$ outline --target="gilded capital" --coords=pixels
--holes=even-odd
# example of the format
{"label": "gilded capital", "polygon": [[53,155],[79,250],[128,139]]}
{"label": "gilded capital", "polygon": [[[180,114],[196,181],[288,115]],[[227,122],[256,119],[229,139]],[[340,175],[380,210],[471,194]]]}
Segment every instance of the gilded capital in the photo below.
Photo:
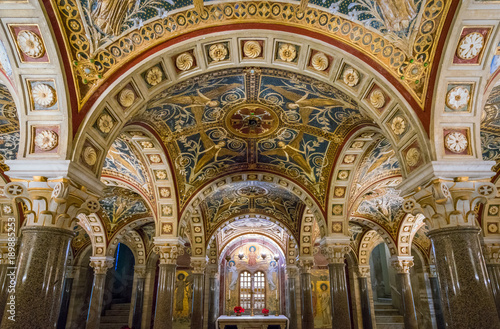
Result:
{"label": "gilded capital", "polygon": [[302,257],[298,260],[297,264],[300,270],[301,275],[302,274],[306,273],[310,273],[311,268],[314,266],[314,261],[313,257]]}
{"label": "gilded capital", "polygon": [[391,263],[392,267],[396,270],[397,273],[402,274],[407,274],[410,272],[410,268],[413,267],[414,263],[413,260],[413,256],[407,257],[398,256],[391,259]]}
{"label": "gilded capital", "polygon": [[414,215],[421,213],[425,216],[432,229],[461,226],[475,226],[477,216],[476,209],[477,205],[486,203],[487,199],[495,197],[497,190],[494,184],[488,181],[471,181],[466,177],[458,177],[453,180],[439,179],[434,179],[427,183],[419,187],[412,193],[406,196],[403,205],[403,210]]}
{"label": "gilded capital", "polygon": [[136,265],[138,266],[134,266],[134,275],[138,278],[145,278],[146,276],[146,266],[144,265]]}
{"label": "gilded capital", "polygon": [[72,223],[80,213],[90,214],[99,210],[100,206],[95,196],[89,194],[85,188],[77,185],[68,179],[62,178],[49,180],[44,177],[37,176],[31,181],[17,181],[7,184],[4,189],[4,194],[14,202],[19,201],[24,202],[25,210],[26,226],[37,226],[62,228],[72,230]]}
{"label": "gilded capital", "polygon": [[174,245],[166,244],[167,245],[163,245],[155,246],[154,252],[155,251],[160,257],[160,264],[167,264],[171,265],[177,263],[177,258],[179,255],[179,249],[180,249],[178,245]]}
{"label": "gilded capital", "polygon": [[344,264],[345,255],[350,251],[350,246],[349,244],[341,243],[337,243],[339,244],[334,244],[324,245],[321,247],[321,251],[324,256],[326,257],[330,264]]}
{"label": "gilded capital", "polygon": [[291,265],[287,265],[286,269],[286,273],[289,278],[296,278],[298,274],[299,270],[297,266]]}
{"label": "gilded capital", "polygon": [[485,260],[488,265],[500,265],[500,244],[487,244],[485,245],[484,246],[484,254]]}
{"label": "gilded capital", "polygon": [[191,260],[191,265],[193,268],[193,273],[198,274],[202,274],[204,273],[206,268],[207,268],[208,261],[206,257],[192,257]]}
{"label": "gilded capital", "polygon": [[114,263],[114,258],[112,257],[107,256],[101,257],[97,257],[91,256],[90,259],[90,265],[94,270],[94,274],[106,274],[106,273],[108,269],[113,267]]}
{"label": "gilded capital", "polygon": [[357,267],[357,273],[359,277],[366,278],[370,276],[370,266],[364,266],[362,265]]}

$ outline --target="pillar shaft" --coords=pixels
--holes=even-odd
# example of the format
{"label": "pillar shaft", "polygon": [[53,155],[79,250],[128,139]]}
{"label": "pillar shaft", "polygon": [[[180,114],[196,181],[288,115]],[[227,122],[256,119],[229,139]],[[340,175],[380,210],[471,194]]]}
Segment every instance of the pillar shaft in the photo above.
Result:
{"label": "pillar shaft", "polygon": [[479,228],[471,227],[457,227],[440,229],[429,232],[438,275],[443,312],[446,326],[454,329],[477,328],[487,329],[500,328],[500,323],[492,291],[488,282],[487,272],[479,238]]}
{"label": "pillar shaft", "polygon": [[193,273],[193,283],[191,313],[191,329],[198,329],[203,327],[203,299],[204,277],[205,277],[203,273]]}
{"label": "pillar shaft", "polygon": [[372,316],[371,312],[370,301],[368,281],[368,277],[359,277],[360,294],[363,325],[363,329],[373,329]]}
{"label": "pillar shaft", "polygon": [[292,276],[289,276],[287,281],[288,297],[287,304],[288,302],[288,311],[289,325],[289,329],[297,329],[297,320],[296,289],[296,280],[295,276],[291,277]]}
{"label": "pillar shaft", "polygon": [[329,269],[330,281],[331,304],[332,314],[332,328],[345,329],[350,329],[351,325],[349,308],[349,304],[345,268],[345,263],[339,263],[328,264]]}
{"label": "pillar shaft", "polygon": [[311,280],[311,274],[308,272],[303,272],[300,274],[301,284],[301,300],[302,322],[302,328],[314,328],[314,324],[313,305],[312,301]]}
{"label": "pillar shaft", "polygon": [[156,305],[154,325],[154,329],[173,329],[173,316],[174,290],[176,275],[176,264],[160,264],[159,267],[158,281]]}
{"label": "pillar shaft", "polygon": [[57,328],[65,328],[66,326],[68,316],[69,306],[72,288],[73,283],[74,279],[72,278],[66,278],[64,283],[62,299],[60,312],[57,325]]}
{"label": "pillar shaft", "polygon": [[216,321],[218,317],[219,313],[219,281],[216,277],[211,275],[209,279],[209,294],[208,317],[208,329],[216,329]]}
{"label": "pillar shaft", "polygon": [[[22,234],[17,263],[17,273],[10,269],[7,274],[8,278],[16,276],[15,293],[9,295],[2,321],[2,328],[54,328],[57,322],[60,309],[65,270],[70,243],[73,233],[65,229],[37,227],[26,227],[21,230]],[[15,307],[15,322],[8,318],[13,315],[11,307]],[[12,306],[8,303],[16,303]]]}
{"label": "pillar shaft", "polygon": [[136,329],[140,329],[141,327],[142,317],[143,303],[144,299],[145,283],[145,278],[143,277],[138,277],[136,283],[136,288],[134,305],[132,321],[132,328]]}
{"label": "pillar shaft", "polygon": [[446,326],[445,323],[441,306],[440,292],[438,278],[434,276],[429,278],[433,301],[435,313],[435,317],[437,326],[438,329],[445,329]]}
{"label": "pillar shaft", "polygon": [[99,327],[102,310],[106,279],[106,273],[95,273],[93,282],[91,298],[88,312],[86,329],[98,328]]}
{"label": "pillar shaft", "polygon": [[403,304],[404,316],[405,329],[418,329],[418,324],[416,310],[413,295],[409,273],[397,273],[397,283],[400,289],[401,299]]}
{"label": "pillar shaft", "polygon": [[3,263],[5,264],[0,264],[0,312],[3,314],[5,307],[7,301],[9,280],[7,279],[8,267],[7,263]]}

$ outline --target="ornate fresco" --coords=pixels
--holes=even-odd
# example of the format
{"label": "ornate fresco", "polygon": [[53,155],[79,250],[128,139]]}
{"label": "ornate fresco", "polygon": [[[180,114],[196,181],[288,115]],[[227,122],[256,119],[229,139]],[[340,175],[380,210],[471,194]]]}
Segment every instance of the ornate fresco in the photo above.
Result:
{"label": "ornate fresco", "polygon": [[128,189],[120,187],[108,187],[104,198],[99,201],[101,208],[99,212],[101,218],[105,219],[104,221],[108,235],[111,236],[118,228],[131,221],[140,218],[151,216],[151,212],[140,195]]}
{"label": "ornate fresco", "polygon": [[170,158],[174,162],[181,206],[198,187],[222,174],[238,171],[259,169],[275,172],[296,180],[307,189],[323,205],[325,201],[328,181],[333,162],[326,159],[333,159],[343,138],[357,125],[369,122],[368,118],[361,114],[356,103],[345,94],[333,87],[304,76],[273,69],[233,69],[202,75],[179,84],[166,90],[153,99],[145,112],[132,120],[147,123],[157,131],[169,151]]}
{"label": "ornate fresco", "polygon": [[354,179],[354,183],[351,194],[353,201],[358,193],[362,192],[367,187],[376,182],[388,177],[399,175],[402,175],[397,157],[393,148],[389,141],[385,137],[375,141],[371,147],[367,149],[358,170],[356,172]]}
{"label": "ornate fresco", "polygon": [[433,57],[451,1],[433,0],[425,3],[420,0],[405,0],[398,4],[384,0],[312,1],[313,6],[307,7],[307,1],[288,3],[260,1],[244,1],[219,3],[196,1],[194,10],[185,8],[193,3],[189,1],[173,1],[143,0],[139,1],[85,0],[52,0],[69,47],[68,51],[76,83],[80,108],[100,85],[121,66],[149,48],[180,35],[207,27],[238,23],[260,23],[279,24],[284,21],[290,26],[297,26],[332,37],[360,50],[393,75],[422,107],[425,99]]}
{"label": "ornate fresco", "polygon": [[129,183],[133,186],[144,192],[144,194],[150,196],[151,199],[154,198],[151,185],[151,181],[143,161],[138,152],[126,135],[123,134],[114,141],[107,154],[102,171],[102,176],[110,176],[118,178]]}
{"label": "ornate fresco", "polygon": [[4,159],[11,160],[16,159],[19,146],[20,134],[19,121],[16,107],[11,95],[6,86],[0,84],[0,163],[3,163]]}
{"label": "ornate fresco", "polygon": [[481,127],[481,142],[483,159],[496,161],[500,160],[500,85],[495,87],[494,87],[487,101],[482,114]]}
{"label": "ornate fresco", "polygon": [[213,232],[222,222],[238,215],[249,213],[269,216],[286,224],[294,235],[298,237],[298,231],[305,205],[299,198],[285,188],[281,188],[273,184],[262,182],[237,182],[224,186],[203,200],[200,205],[206,225],[206,233],[209,237]]}

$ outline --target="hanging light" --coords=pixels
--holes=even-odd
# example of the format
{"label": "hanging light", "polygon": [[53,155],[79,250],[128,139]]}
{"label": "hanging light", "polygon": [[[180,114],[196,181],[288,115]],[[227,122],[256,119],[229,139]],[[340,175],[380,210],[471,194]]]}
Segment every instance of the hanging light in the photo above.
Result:
{"label": "hanging light", "polygon": [[274,255],[274,259],[277,263],[279,259],[280,258],[278,254],[276,254]]}
{"label": "hanging light", "polygon": [[[265,260],[267,256],[267,255],[262,247],[261,257],[264,261]],[[262,246],[264,246],[264,241],[262,237],[261,247]]]}

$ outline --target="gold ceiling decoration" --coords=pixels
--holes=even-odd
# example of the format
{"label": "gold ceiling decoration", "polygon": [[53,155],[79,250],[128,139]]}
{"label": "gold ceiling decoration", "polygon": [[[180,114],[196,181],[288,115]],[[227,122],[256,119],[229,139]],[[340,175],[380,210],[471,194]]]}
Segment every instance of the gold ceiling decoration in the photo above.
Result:
{"label": "gold ceiling decoration", "polygon": [[425,3],[420,11],[419,23],[412,32],[409,44],[405,45],[361,24],[349,20],[318,8],[306,8],[300,11],[300,5],[267,1],[227,2],[216,4],[206,4],[202,16],[192,9],[160,16],[156,19],[130,29],[118,36],[106,39],[105,43],[95,45],[86,30],[86,24],[76,2],[63,1],[53,4],[58,11],[60,24],[66,39],[76,85],[79,107],[80,109],[93,93],[114,73],[126,63],[145,51],[159,44],[172,39],[180,35],[205,28],[240,23],[252,23],[285,24],[291,27],[299,27],[311,32],[323,34],[333,39],[350,45],[355,49],[363,53],[378,65],[384,67],[393,77],[397,78],[415,100],[422,108],[425,99],[432,63],[437,44],[452,1],[445,2],[433,0]]}

